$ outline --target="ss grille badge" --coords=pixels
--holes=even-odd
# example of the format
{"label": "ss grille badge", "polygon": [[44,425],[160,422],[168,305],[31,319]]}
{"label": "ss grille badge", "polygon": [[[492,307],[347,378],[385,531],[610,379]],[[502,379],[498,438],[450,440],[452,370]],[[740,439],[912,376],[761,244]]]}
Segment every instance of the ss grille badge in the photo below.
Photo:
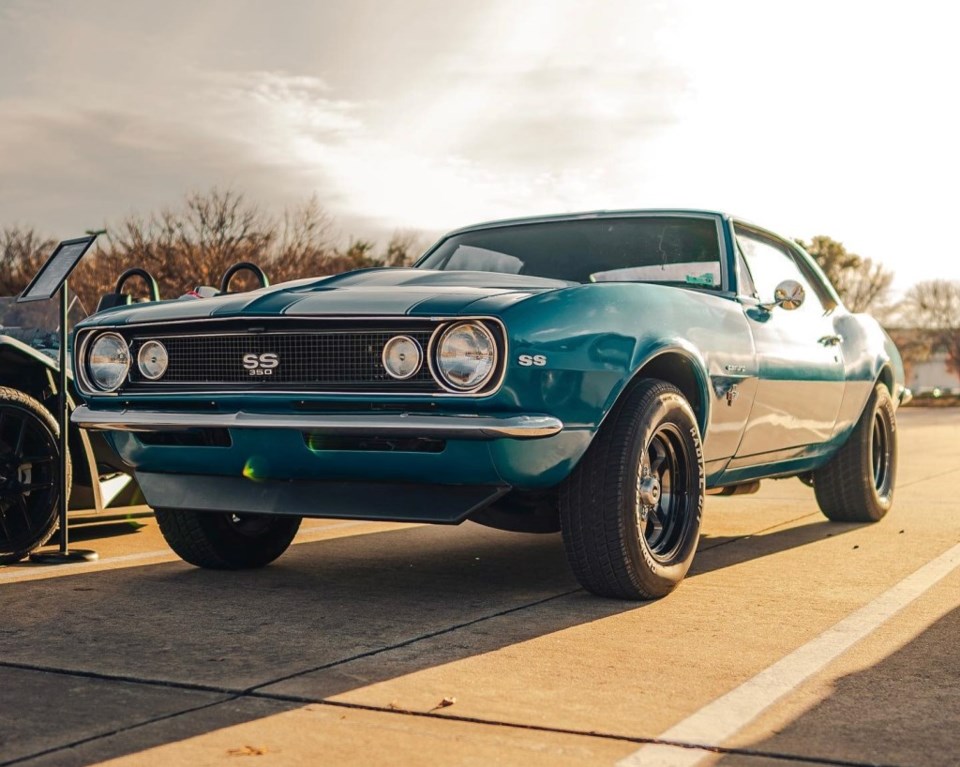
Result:
{"label": "ss grille badge", "polygon": [[248,371],[248,375],[253,376],[265,376],[272,375],[274,371],[279,365],[279,357],[277,353],[269,352],[260,354],[252,353],[244,354],[242,358],[243,367]]}

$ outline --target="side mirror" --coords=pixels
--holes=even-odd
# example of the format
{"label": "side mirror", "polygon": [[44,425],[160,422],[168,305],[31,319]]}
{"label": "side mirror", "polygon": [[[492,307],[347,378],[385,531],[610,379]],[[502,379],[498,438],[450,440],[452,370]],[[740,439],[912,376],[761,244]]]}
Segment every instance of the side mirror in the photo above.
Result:
{"label": "side mirror", "polygon": [[769,312],[777,306],[789,311],[799,308],[803,303],[805,299],[805,291],[802,285],[798,281],[787,279],[778,284],[774,292],[774,299],[772,303],[760,305]]}

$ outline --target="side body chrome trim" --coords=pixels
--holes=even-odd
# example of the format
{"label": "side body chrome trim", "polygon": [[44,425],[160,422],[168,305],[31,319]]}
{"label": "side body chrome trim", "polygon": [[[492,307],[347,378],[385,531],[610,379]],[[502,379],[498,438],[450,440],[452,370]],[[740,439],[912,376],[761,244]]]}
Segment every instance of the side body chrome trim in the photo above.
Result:
{"label": "side body chrome trim", "polygon": [[281,429],[350,436],[428,437],[446,439],[489,440],[502,438],[531,439],[553,436],[563,430],[563,423],[555,417],[544,415],[475,416],[471,415],[427,415],[408,413],[382,414],[273,414],[242,411],[219,413],[136,410],[102,411],[79,405],[70,420],[79,427],[94,430],[137,432],[179,431],[200,428],[253,429]]}

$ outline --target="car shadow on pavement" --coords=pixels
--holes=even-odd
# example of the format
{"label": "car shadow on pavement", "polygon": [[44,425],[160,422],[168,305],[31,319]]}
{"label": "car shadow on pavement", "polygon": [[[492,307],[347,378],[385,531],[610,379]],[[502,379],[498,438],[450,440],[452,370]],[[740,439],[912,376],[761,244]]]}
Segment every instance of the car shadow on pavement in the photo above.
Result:
{"label": "car shadow on pavement", "polygon": [[[128,518],[105,521],[97,519],[85,520],[69,520],[69,541],[71,545],[78,542],[89,541],[135,534],[145,526],[144,522],[133,516]],[[59,545],[59,531],[57,531],[46,545],[50,546]]]}
{"label": "car shadow on pavement", "polygon": [[[335,672],[338,668],[361,659],[374,659],[381,678],[483,653],[636,608],[635,604],[592,598],[582,593],[567,567],[559,537],[509,534],[471,525],[458,528],[421,527],[298,544],[271,566],[258,571],[230,572],[200,570],[178,562],[88,573],[5,585],[0,665],[1,718],[14,721],[0,737],[0,765],[93,737],[84,748],[70,748],[70,763],[87,764],[140,750],[150,743],[181,740],[247,716],[257,718],[304,704],[279,698],[257,700],[250,696],[267,686],[306,674],[319,674],[323,694],[309,693],[312,700],[374,682]],[[386,661],[394,649],[415,647],[426,640],[439,641],[443,652],[415,654],[414,662],[394,665]],[[508,630],[483,630],[483,626],[505,617]],[[205,714],[177,717],[175,713],[210,705]],[[59,749],[46,758],[63,765],[65,752]],[[148,739],[133,737],[144,724],[153,734]],[[66,734],[49,723],[73,723]],[[563,609],[538,609],[563,600]],[[464,636],[463,627],[479,629]]]}
{"label": "car shadow on pavement", "polygon": [[[758,754],[779,754],[785,759],[801,759],[820,764],[951,765],[956,765],[960,751],[960,647],[960,607],[942,617],[903,647],[872,666],[838,679],[827,697],[764,740],[744,747]],[[788,764],[792,762],[737,754],[725,757],[719,764],[725,767],[757,767],[761,764]]]}
{"label": "car shadow on pavement", "polygon": [[862,524],[830,522],[816,517],[814,522],[753,535],[723,536],[702,535],[699,543],[698,551],[687,577],[715,571],[818,542],[828,538],[838,537],[864,528]]}
{"label": "car shadow on pavement", "polygon": [[[17,727],[8,727],[0,764],[90,738],[84,748],[70,748],[71,763],[87,764],[250,719],[254,719],[396,677],[483,654],[649,605],[596,598],[580,589],[568,567],[559,535],[518,535],[467,524],[455,529],[427,526],[297,544],[271,566],[261,570],[234,572],[201,570],[178,562],[39,580],[5,586],[0,686],[38,690],[28,706],[18,705],[16,692],[4,705],[15,706]],[[690,577],[802,545],[858,527],[817,522],[747,539],[704,539]],[[75,722],[74,730],[63,736],[50,722]],[[62,749],[46,758],[62,765]]]}

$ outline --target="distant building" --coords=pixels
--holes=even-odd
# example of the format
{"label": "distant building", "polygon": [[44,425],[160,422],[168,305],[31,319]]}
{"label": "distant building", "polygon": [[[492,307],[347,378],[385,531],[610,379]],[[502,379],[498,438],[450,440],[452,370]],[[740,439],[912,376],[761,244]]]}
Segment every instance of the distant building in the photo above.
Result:
{"label": "distant building", "polygon": [[913,328],[888,329],[888,333],[897,345],[903,358],[905,371],[906,385],[916,394],[928,393],[937,390],[945,392],[960,393],[960,376],[948,368],[948,354],[941,348],[937,348],[935,333],[926,330]]}

